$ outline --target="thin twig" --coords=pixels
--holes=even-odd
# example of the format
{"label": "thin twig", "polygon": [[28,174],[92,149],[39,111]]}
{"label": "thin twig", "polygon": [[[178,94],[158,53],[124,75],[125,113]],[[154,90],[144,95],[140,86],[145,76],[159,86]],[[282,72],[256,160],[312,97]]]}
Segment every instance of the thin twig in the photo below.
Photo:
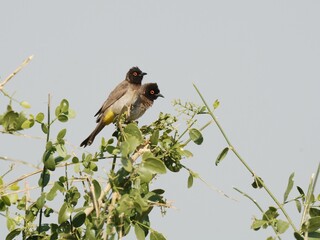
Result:
{"label": "thin twig", "polygon": [[29,56],[26,60],[25,58],[24,62],[12,73],[1,83],[0,84],[0,90],[2,90],[7,83],[9,81],[21,70],[33,59],[33,55]]}
{"label": "thin twig", "polygon": [[[250,200],[255,204],[262,214],[264,214],[264,212],[262,208],[258,203],[257,201],[247,194],[238,189],[234,187],[234,189],[244,196],[248,198]],[[280,236],[278,235],[277,230],[273,224],[270,224],[274,231],[278,239],[281,240]],[[269,222],[270,220],[267,214],[265,215],[264,215]]]}
{"label": "thin twig", "polygon": [[[110,225],[112,221],[113,213],[112,213],[115,207],[116,202],[119,197],[119,194],[117,192],[113,192],[112,195],[111,203],[110,204],[108,208],[108,215],[109,215],[107,219],[107,226],[109,226]],[[108,236],[107,233],[105,239],[108,239]]]}
{"label": "thin twig", "polygon": [[35,165],[30,163],[26,161],[15,159],[5,156],[0,156],[0,160],[8,161],[20,164],[26,165],[33,168],[37,169],[41,169]]}
{"label": "thin twig", "polygon": [[198,89],[194,83],[193,85],[194,87],[203,102],[207,108],[208,111],[214,121],[219,129],[224,138],[228,145],[229,149],[233,151],[233,152],[237,157],[240,161],[252,175],[263,187],[268,194],[281,210],[287,219],[289,223],[295,232],[298,232],[298,230],[294,224],[290,217],[286,211],[283,206],[273,194],[266,185],[254,172],[236,150],[231,143],[219,122],[211,110],[211,109]]}

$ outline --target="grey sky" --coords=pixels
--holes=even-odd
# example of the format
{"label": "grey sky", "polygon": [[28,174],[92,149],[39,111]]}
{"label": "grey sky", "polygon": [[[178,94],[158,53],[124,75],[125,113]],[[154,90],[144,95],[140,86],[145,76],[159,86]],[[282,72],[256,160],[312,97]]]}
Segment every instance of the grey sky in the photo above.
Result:
{"label": "grey sky", "polygon": [[[136,65],[148,73],[143,82],[157,82],[165,98],[156,101],[153,108],[142,117],[141,124],[153,121],[160,111],[173,112],[171,101],[176,98],[201,103],[192,86],[195,82],[209,103],[219,98],[221,104],[216,114],[231,140],[240,153],[281,200],[290,173],[296,171],[296,183],[306,189],[311,174],[319,163],[320,121],[319,107],[320,97],[319,66],[320,62],[319,1],[240,1],[236,0],[222,1],[150,1],[145,0],[131,1],[19,1],[3,1],[0,5],[0,76],[2,80],[9,74],[29,55],[34,54],[34,60],[7,85],[6,90],[11,93],[15,91],[17,99],[29,101],[32,105],[32,112],[46,111],[47,94],[51,92],[54,105],[66,97],[78,116],[68,124],[69,131],[66,139],[77,146],[95,126],[94,114],[107,95],[124,77],[129,68]],[[235,202],[222,197],[197,180],[192,189],[187,189],[187,173],[160,176],[155,186],[167,189],[166,198],[173,201],[178,210],[169,210],[164,218],[157,211],[152,216],[152,226],[170,239],[240,239],[266,239],[272,231],[253,232],[250,228],[252,216],[260,216],[259,211],[247,200],[234,191],[231,187],[236,186],[258,199],[265,208],[272,203],[263,190],[253,190],[250,186],[252,180],[250,175],[231,153],[219,167],[214,166],[215,158],[226,145],[215,126],[211,126],[204,133],[205,143],[199,147],[191,144],[189,149],[195,154],[192,159],[185,160],[185,164],[198,173],[207,181],[239,200]],[[36,164],[40,162],[41,150],[39,141],[20,139],[0,133],[0,155],[29,161]],[[98,145],[101,133],[89,151],[93,151]],[[2,97],[0,101],[0,109],[3,110],[7,103]],[[110,127],[103,131],[104,136],[109,136],[113,129]],[[1,231],[0,238],[4,238],[6,231]],[[283,239],[293,239],[289,234]],[[299,224],[300,219],[296,218],[294,223]],[[207,121],[209,117],[203,117],[203,122]],[[289,211],[296,212],[293,206]]]}

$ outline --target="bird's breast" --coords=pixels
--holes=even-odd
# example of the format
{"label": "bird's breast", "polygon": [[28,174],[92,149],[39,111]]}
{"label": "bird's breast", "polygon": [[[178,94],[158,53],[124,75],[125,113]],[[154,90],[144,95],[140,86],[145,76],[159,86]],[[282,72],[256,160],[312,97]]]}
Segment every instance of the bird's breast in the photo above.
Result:
{"label": "bird's breast", "polygon": [[116,115],[121,113],[122,110],[124,106],[129,106],[131,103],[134,96],[135,91],[131,89],[127,89],[129,90],[120,98],[111,106],[110,107],[110,108]]}

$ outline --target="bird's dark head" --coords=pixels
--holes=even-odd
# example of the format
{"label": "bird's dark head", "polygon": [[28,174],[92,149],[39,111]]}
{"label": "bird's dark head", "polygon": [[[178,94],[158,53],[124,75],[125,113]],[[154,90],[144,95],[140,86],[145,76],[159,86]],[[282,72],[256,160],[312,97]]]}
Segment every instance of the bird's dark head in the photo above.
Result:
{"label": "bird's dark head", "polygon": [[138,67],[132,67],[128,72],[126,76],[126,80],[130,82],[131,83],[137,84],[141,84],[143,78],[147,73],[142,72]]}
{"label": "bird's dark head", "polygon": [[164,97],[161,93],[160,95],[160,91],[157,84],[155,83],[146,83],[148,84],[144,84],[142,87],[144,91],[144,95],[149,99],[153,101],[154,100],[155,100],[159,97]]}

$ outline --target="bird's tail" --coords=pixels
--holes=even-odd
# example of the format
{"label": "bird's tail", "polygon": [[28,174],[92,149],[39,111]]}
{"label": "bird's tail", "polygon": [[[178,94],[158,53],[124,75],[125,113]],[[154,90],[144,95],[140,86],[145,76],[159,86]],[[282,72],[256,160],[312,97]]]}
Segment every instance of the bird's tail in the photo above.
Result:
{"label": "bird's tail", "polygon": [[101,121],[96,127],[93,131],[80,145],[80,147],[83,147],[90,146],[93,142],[96,136],[105,126],[105,124]]}

